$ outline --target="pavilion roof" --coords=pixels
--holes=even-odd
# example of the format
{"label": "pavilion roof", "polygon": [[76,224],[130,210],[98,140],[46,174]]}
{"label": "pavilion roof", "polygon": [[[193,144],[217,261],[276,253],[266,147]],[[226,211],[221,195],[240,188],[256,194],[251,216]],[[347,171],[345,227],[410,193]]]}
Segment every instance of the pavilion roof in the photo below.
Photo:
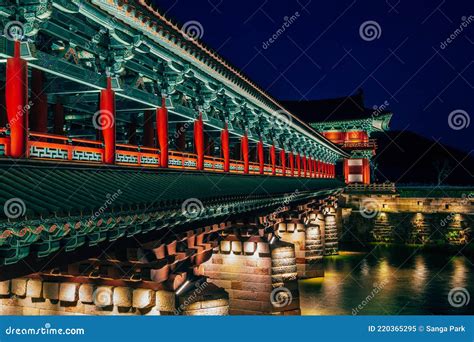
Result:
{"label": "pavilion roof", "polygon": [[[363,93],[360,89],[356,94],[348,96],[334,98],[315,100],[291,101],[281,101],[282,105],[296,115],[302,120],[310,124],[317,123],[347,121],[367,119],[373,116],[376,109],[370,108],[366,108],[364,101]],[[388,110],[384,109],[377,112],[377,116],[392,113]]]}

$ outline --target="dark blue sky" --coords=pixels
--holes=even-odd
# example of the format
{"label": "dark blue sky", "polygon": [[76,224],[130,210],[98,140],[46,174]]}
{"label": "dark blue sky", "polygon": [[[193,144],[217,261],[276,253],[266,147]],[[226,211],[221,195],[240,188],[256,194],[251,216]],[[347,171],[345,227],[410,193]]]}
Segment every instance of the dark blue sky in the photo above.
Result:
{"label": "dark blue sky", "polygon": [[[155,3],[170,17],[182,24],[192,20],[198,21],[203,27],[202,40],[278,99],[292,100],[315,99],[345,96],[363,87],[367,106],[382,105],[386,100],[394,113],[391,129],[414,131],[469,152],[473,149],[474,122],[460,130],[452,129],[448,122],[449,113],[456,110],[465,111],[460,115],[469,120],[474,117],[474,16],[474,0],[445,1],[381,0],[377,1],[345,0],[320,1],[312,0],[160,0]],[[375,21],[380,27],[380,36],[372,41],[363,40],[358,30],[365,21]],[[278,38],[264,50],[263,45],[292,15],[292,22]],[[453,34],[456,38],[442,49],[440,45]],[[462,32],[454,33],[465,22]],[[457,125],[466,126],[465,120]]]}

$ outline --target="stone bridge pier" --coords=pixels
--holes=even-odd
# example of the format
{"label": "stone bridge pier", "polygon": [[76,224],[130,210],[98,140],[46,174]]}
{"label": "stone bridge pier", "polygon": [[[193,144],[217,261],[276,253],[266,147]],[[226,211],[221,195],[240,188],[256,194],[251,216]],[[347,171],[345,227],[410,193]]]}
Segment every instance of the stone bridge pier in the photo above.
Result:
{"label": "stone bridge pier", "polygon": [[297,270],[294,245],[283,241],[271,230],[260,225],[238,223],[233,230],[224,234],[213,254],[211,260],[201,266],[200,270],[203,275],[207,276],[210,282],[226,290],[229,295],[229,314],[300,314]]}
{"label": "stone bridge pier", "polygon": [[276,212],[254,215],[247,219],[237,219],[207,226],[184,227],[180,230],[169,230],[158,240],[142,241],[139,235],[135,235],[136,239],[122,241],[102,251],[98,256],[71,263],[66,262],[48,270],[0,282],[0,314],[19,315],[199,315],[254,314],[300,315],[299,279],[324,276],[323,257],[338,253],[338,220],[337,203],[330,198],[325,200],[317,199],[291,206],[282,207]]}
{"label": "stone bridge pier", "polygon": [[268,224],[272,225],[276,234],[284,241],[295,245],[295,252],[298,277],[302,279],[309,278],[320,277],[324,276],[323,262],[322,261],[324,256],[338,254],[338,239],[339,235],[338,224],[340,220],[337,209],[337,202],[333,197],[326,200],[316,200],[303,205],[299,205],[292,208],[288,207],[287,210],[280,213],[269,218]]}
{"label": "stone bridge pier", "polygon": [[143,244],[120,246],[103,251],[100,257],[92,258],[23,277],[0,282],[0,314],[17,315],[200,315],[227,315],[229,310],[228,294],[221,288],[211,283],[197,271],[201,265],[210,259],[214,248],[218,246],[219,234],[230,226],[230,223],[223,223],[174,234],[168,234],[167,238]]}
{"label": "stone bridge pier", "polygon": [[275,224],[275,232],[283,241],[294,244],[298,277],[302,279],[307,278],[319,277],[324,275],[322,260],[324,253],[324,218],[319,211],[306,206],[302,206],[294,210],[290,210],[282,214],[282,221]]}

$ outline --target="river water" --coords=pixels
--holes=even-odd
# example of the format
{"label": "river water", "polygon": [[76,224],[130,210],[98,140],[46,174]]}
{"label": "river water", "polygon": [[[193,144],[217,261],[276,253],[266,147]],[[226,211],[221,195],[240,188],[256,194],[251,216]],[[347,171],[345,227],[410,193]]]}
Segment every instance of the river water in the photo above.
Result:
{"label": "river water", "polygon": [[[325,277],[300,281],[301,310],[303,315],[425,315],[438,314],[457,315],[474,314],[474,266],[471,259],[461,256],[451,256],[439,254],[416,254],[413,249],[403,249],[378,245],[370,251],[362,253],[354,252],[341,252],[339,256],[324,257]],[[455,306],[450,304],[450,297]],[[448,296],[452,289],[452,295]]]}

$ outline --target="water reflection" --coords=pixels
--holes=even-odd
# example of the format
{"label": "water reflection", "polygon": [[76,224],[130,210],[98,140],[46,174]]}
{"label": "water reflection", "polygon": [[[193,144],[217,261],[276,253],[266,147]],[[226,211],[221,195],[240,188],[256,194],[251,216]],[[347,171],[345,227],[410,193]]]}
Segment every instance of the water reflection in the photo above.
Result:
{"label": "water reflection", "polygon": [[[453,267],[452,274],[450,284],[452,288],[457,287],[466,287],[467,285],[466,280],[467,282],[468,274],[468,268],[466,264],[462,258],[454,257],[452,263],[452,269]],[[472,272],[472,267],[471,270]],[[473,295],[474,297],[474,292]]]}
{"label": "water reflection", "polygon": [[414,268],[412,274],[412,282],[414,287],[413,290],[414,291],[419,294],[423,293],[425,289],[425,285],[429,274],[429,270],[427,268],[424,257],[421,255],[416,255],[415,257]]}
{"label": "water reflection", "polygon": [[447,297],[449,290],[455,287],[465,287],[474,298],[474,279],[472,273],[472,263],[464,257],[453,257],[434,254],[419,254],[413,255],[413,250],[403,250],[377,246],[368,254],[341,253],[341,255],[325,259],[325,277],[321,278],[305,280],[300,282],[301,307],[303,315],[343,315],[358,314],[362,315],[399,314],[449,314],[453,315],[474,314],[474,299],[466,306],[459,308],[450,307]]}

